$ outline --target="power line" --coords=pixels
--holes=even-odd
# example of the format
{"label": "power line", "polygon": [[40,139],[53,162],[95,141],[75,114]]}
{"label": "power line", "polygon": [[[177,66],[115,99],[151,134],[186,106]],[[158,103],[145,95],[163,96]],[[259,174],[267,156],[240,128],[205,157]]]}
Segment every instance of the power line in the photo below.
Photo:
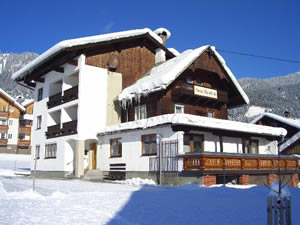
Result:
{"label": "power line", "polygon": [[253,54],[238,52],[226,50],[220,49],[218,49],[216,50],[222,52],[226,53],[235,54],[246,56],[254,57],[258,58],[262,58],[272,60],[287,62],[291,63],[295,63],[300,64],[300,61],[292,60],[287,59],[279,58],[264,56],[257,55]]}

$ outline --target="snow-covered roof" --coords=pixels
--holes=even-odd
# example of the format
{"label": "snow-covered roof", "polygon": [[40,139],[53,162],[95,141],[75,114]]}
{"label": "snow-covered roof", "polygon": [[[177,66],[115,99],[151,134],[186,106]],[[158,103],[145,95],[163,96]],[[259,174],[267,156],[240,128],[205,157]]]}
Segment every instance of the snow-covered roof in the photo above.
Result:
{"label": "snow-covered roof", "polygon": [[266,126],[252,124],[239,122],[235,121],[226,120],[211,118],[187,114],[167,114],[146,119],[129,122],[123,123],[117,125],[106,127],[99,131],[98,135],[104,135],[104,134],[117,132],[136,129],[144,129],[156,126],[165,124],[180,125],[185,125],[189,126],[205,128],[222,130],[239,132],[244,133],[248,133],[260,135],[273,136],[279,136],[277,137],[285,136],[288,132],[283,128],[277,128]]}
{"label": "snow-covered roof", "polygon": [[179,56],[181,54],[174,48],[168,48],[169,51],[172,52],[175,56]]}
{"label": "snow-covered roof", "polygon": [[18,107],[20,110],[25,111],[25,108],[12,97],[8,94],[2,89],[0,87],[0,93],[2,94],[12,102],[14,106]]}
{"label": "snow-covered roof", "polygon": [[159,28],[155,30],[154,29],[154,33],[156,33],[158,35],[165,34],[166,38],[166,39],[170,38],[171,34],[171,32],[165,28]]}
{"label": "snow-covered roof", "polygon": [[280,152],[284,150],[296,142],[300,139],[300,131],[297,132],[297,133],[292,136],[292,137],[287,140],[282,144],[280,145],[279,150]]}
{"label": "snow-covered roof", "polygon": [[138,99],[142,96],[146,96],[150,93],[158,91],[165,89],[185,70],[203,53],[210,48],[214,53],[217,58],[227,73],[232,82],[237,89],[241,95],[245,103],[249,104],[249,99],[246,94],[241,87],[233,74],[227,66],[223,58],[216,50],[213,46],[206,45],[196,49],[192,50],[188,50],[177,56],[157,66],[152,68],[148,73],[132,85],[124,89],[118,97],[119,101],[122,101],[122,105],[125,106],[127,102],[132,102],[132,98]]}
{"label": "snow-covered roof", "polygon": [[34,99],[25,99],[22,103],[23,106],[26,107],[34,102]]}
{"label": "snow-covered roof", "polygon": [[67,40],[59,42],[25,66],[12,75],[12,79],[15,80],[18,78],[22,78],[28,74],[46,60],[54,56],[63,50],[67,48],[84,45],[91,44],[101,43],[102,42],[115,40],[143,35],[148,33],[152,37],[161,44],[163,43],[161,38],[158,35],[148,28],[143,28],[145,29],[140,29],[125,31],[106,34],[87,37]]}
{"label": "snow-covered roof", "polygon": [[254,123],[256,123],[264,117],[265,117],[265,116],[281,122],[285,124],[289,125],[298,129],[300,129],[300,121],[295,120],[284,117],[271,113],[263,113],[252,121],[250,123],[256,124]]}

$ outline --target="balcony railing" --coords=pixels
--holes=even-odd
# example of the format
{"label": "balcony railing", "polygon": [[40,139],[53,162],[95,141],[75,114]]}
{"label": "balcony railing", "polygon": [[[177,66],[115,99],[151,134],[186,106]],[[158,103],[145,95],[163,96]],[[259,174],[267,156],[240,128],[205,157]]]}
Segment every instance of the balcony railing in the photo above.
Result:
{"label": "balcony railing", "polygon": [[[211,102],[215,102],[217,104],[224,104],[228,103],[228,96],[226,92],[220,90],[203,87],[199,85],[186,83],[182,81],[178,81],[172,88],[172,97],[177,99],[178,98],[183,97],[186,99],[187,96],[194,100],[193,101],[193,102],[198,101],[199,103],[203,103],[211,101]],[[196,91],[197,87],[201,91]],[[212,94],[209,93],[211,92]]]}
{"label": "balcony railing", "polygon": [[21,120],[20,118],[19,122],[19,126],[22,127],[28,127],[32,126],[32,120],[27,120],[23,119]]}
{"label": "balcony railing", "polygon": [[62,104],[63,100],[62,102],[62,94],[61,92],[59,93],[54,95],[50,97],[49,96],[49,101],[47,103],[48,108],[51,108],[59,105]]}
{"label": "balcony railing", "polygon": [[30,146],[30,140],[19,140],[18,143],[19,146]]}
{"label": "balcony railing", "polygon": [[78,98],[78,86],[76,86],[74,87],[69,89],[65,91],[64,92],[63,101],[64,103],[67,102],[74,100]]}
{"label": "balcony railing", "polygon": [[73,120],[75,121],[72,121],[64,123],[63,122],[62,135],[66,135],[77,134],[77,120]]}
{"label": "balcony railing", "polygon": [[0,145],[7,145],[8,141],[8,139],[0,139]]}
{"label": "balcony railing", "polygon": [[60,136],[60,124],[56,125],[50,126],[47,128],[46,137],[48,138],[52,138]]}
{"label": "balcony railing", "polygon": [[61,92],[50,97],[49,96],[49,101],[47,102],[48,108],[51,108],[65,103],[73,100],[78,99],[78,86],[76,86],[74,87],[64,91],[64,95],[62,97],[62,92]]}
{"label": "balcony railing", "polygon": [[23,133],[30,134],[31,132],[31,127],[20,126],[19,129],[19,133]]}
{"label": "balcony railing", "polygon": [[60,124],[52,126],[49,126],[47,131],[46,134],[46,136],[49,140],[49,138],[53,138],[62,136],[69,135],[77,134],[77,120],[75,120],[61,124],[64,126],[61,128],[60,129]]}
{"label": "balcony railing", "polygon": [[0,130],[3,131],[7,131],[8,129],[8,125],[0,125]]}
{"label": "balcony railing", "polygon": [[262,155],[242,154],[212,153],[197,153],[193,154],[178,155],[179,158],[183,158],[184,162],[184,170],[246,170],[274,170],[278,169],[278,163],[281,170],[296,170],[298,167],[298,159],[294,157],[280,156],[280,161],[278,161],[278,156],[266,155]]}
{"label": "balcony railing", "polygon": [[2,117],[7,118],[9,114],[9,113],[5,111],[0,111],[0,117],[1,117],[4,118]]}

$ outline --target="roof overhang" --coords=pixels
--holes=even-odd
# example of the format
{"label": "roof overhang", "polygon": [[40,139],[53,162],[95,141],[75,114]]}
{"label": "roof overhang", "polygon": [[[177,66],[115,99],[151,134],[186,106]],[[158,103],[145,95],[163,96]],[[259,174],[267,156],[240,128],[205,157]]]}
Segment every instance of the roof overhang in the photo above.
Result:
{"label": "roof overhang", "polygon": [[118,44],[136,39],[136,40],[140,40],[140,45],[150,48],[154,53],[156,49],[161,48],[166,52],[167,58],[171,58],[174,57],[174,54],[164,46],[162,41],[160,37],[149,29],[145,27],[145,29],[132,30],[87,37],[75,39],[68,40],[60,42],[52,47],[28,64],[22,68],[12,75],[12,79],[18,82],[21,81],[30,86],[32,86],[32,81],[43,82],[42,76],[49,72],[58,68],[65,63],[73,59],[81,54],[93,55],[93,49],[98,48],[104,51],[111,51],[113,46],[115,48],[119,46]]}

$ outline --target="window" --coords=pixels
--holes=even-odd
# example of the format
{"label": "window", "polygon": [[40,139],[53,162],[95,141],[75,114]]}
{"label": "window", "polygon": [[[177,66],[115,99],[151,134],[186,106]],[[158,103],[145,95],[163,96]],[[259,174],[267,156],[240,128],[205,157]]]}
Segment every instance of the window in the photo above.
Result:
{"label": "window", "polygon": [[9,124],[10,126],[13,125],[13,120],[9,120]]}
{"label": "window", "polygon": [[23,133],[19,133],[19,140],[25,140],[25,134]]}
{"label": "window", "polygon": [[184,112],[184,105],[176,104],[174,106],[174,113],[179,113],[183,114]]}
{"label": "window", "polygon": [[1,125],[7,125],[7,120],[1,120]]}
{"label": "window", "polygon": [[184,134],[184,152],[203,152],[204,150],[204,137],[203,135],[193,134]]}
{"label": "window", "polygon": [[110,142],[111,157],[122,157],[122,139],[120,138],[116,139],[111,139]]}
{"label": "window", "polygon": [[6,133],[1,133],[0,137],[2,138],[0,139],[6,139]]}
{"label": "window", "polygon": [[12,139],[12,134],[8,134],[8,139]]}
{"label": "window", "polygon": [[37,116],[37,122],[36,129],[40,129],[41,127],[42,120],[42,116],[40,115],[41,116]]}
{"label": "window", "polygon": [[45,147],[45,156],[46,160],[48,158],[56,158],[57,150],[57,144],[55,143],[51,143],[53,144],[46,144]]}
{"label": "window", "polygon": [[146,105],[139,105],[141,106],[136,106],[135,109],[135,120],[138,120],[147,118],[147,110]]}
{"label": "window", "polygon": [[43,88],[39,88],[38,91],[38,100],[37,98],[38,101],[42,100],[43,96]]}
{"label": "window", "polygon": [[36,145],[35,152],[35,159],[40,159],[40,145]]}
{"label": "window", "polygon": [[214,112],[212,111],[208,111],[207,116],[210,118],[214,118]]}
{"label": "window", "polygon": [[248,154],[259,154],[259,145],[258,140],[255,140],[243,139],[243,153]]}
{"label": "window", "polygon": [[142,155],[156,155],[157,153],[157,149],[156,134],[151,134],[147,135],[143,135],[142,138]]}
{"label": "window", "polygon": [[7,111],[7,106],[2,106],[2,111],[5,112]]}

